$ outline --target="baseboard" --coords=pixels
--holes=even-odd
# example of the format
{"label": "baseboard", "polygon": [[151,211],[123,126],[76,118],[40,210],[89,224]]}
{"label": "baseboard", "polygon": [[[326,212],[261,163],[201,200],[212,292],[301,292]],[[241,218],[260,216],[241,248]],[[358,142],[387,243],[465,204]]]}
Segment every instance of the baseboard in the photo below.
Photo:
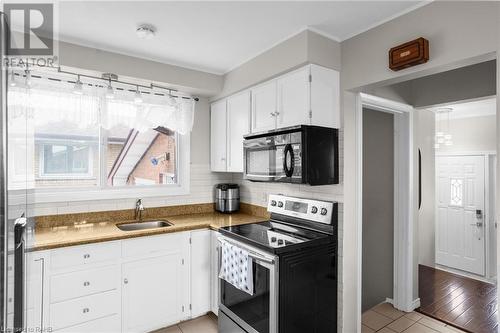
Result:
{"label": "baseboard", "polygon": [[420,298],[418,298],[414,300],[412,304],[412,310],[414,310],[420,307]]}
{"label": "baseboard", "polygon": [[386,298],[385,303],[388,303],[393,305],[394,303],[393,299],[391,298]]}

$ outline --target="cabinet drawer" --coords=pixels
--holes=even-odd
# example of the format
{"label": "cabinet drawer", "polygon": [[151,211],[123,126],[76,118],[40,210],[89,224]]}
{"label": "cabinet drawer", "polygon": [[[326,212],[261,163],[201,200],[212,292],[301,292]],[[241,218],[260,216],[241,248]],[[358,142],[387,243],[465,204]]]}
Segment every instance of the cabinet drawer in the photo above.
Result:
{"label": "cabinet drawer", "polygon": [[185,232],[178,232],[170,234],[155,236],[144,237],[126,240],[122,241],[122,253],[124,258],[133,257],[155,253],[179,252],[182,248],[182,243],[187,237]]}
{"label": "cabinet drawer", "polygon": [[100,262],[110,260],[118,259],[121,255],[120,242],[107,242],[109,243],[94,244],[53,250],[51,254],[51,268],[56,269]]}
{"label": "cabinet drawer", "polygon": [[55,275],[50,278],[50,302],[53,303],[71,299],[74,298],[111,290],[115,289],[118,287],[120,276],[119,266],[115,265],[94,269]]}
{"label": "cabinet drawer", "polygon": [[118,315],[114,315],[102,318],[81,324],[61,329],[55,332],[62,333],[93,333],[97,332],[106,333],[115,333],[121,331],[121,326],[120,319]]}
{"label": "cabinet drawer", "polygon": [[76,325],[100,318],[110,315],[118,314],[120,309],[120,302],[119,293],[116,291],[111,291],[109,292],[103,293],[58,303],[52,304],[50,306],[50,326],[55,330]]}

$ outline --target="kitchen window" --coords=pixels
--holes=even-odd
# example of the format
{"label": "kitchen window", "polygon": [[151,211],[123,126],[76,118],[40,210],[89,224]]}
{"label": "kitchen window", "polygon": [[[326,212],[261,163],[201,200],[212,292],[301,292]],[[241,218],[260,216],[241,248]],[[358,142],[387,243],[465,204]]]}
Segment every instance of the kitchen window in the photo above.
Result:
{"label": "kitchen window", "polygon": [[[32,185],[38,202],[85,200],[147,196],[186,194],[189,188],[190,133],[192,122],[194,103],[191,98],[164,96],[145,91],[140,104],[134,98],[134,94],[126,89],[116,86],[113,98],[108,97],[100,80],[97,85],[85,84],[83,93],[75,94],[72,85],[63,80],[57,82],[45,80],[41,77],[30,87],[20,85],[9,88],[9,110],[15,115],[8,120],[18,124],[12,128],[19,128],[19,147],[9,147],[14,151],[34,152],[32,157],[28,156],[28,170],[32,170]],[[22,154],[18,154],[19,160],[11,159],[11,168],[24,163]],[[28,147],[23,147],[21,139],[27,129]]]}

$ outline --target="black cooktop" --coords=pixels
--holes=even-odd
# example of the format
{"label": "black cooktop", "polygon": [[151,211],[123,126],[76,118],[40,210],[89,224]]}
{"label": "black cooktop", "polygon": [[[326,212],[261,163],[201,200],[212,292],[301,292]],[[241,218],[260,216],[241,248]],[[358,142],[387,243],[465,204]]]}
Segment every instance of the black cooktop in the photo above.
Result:
{"label": "black cooktop", "polygon": [[263,222],[241,225],[220,228],[220,232],[225,235],[245,243],[265,250],[275,254],[278,254],[310,246],[314,244],[333,241],[333,236],[328,234],[307,229],[271,220]]}

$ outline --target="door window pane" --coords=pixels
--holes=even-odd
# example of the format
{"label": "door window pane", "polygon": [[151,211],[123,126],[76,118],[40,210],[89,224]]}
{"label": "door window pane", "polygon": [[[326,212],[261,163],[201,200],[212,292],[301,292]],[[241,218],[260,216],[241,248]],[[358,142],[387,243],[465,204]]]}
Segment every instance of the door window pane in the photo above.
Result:
{"label": "door window pane", "polygon": [[462,206],[463,204],[463,179],[452,178],[450,182],[450,205],[453,206]]}

